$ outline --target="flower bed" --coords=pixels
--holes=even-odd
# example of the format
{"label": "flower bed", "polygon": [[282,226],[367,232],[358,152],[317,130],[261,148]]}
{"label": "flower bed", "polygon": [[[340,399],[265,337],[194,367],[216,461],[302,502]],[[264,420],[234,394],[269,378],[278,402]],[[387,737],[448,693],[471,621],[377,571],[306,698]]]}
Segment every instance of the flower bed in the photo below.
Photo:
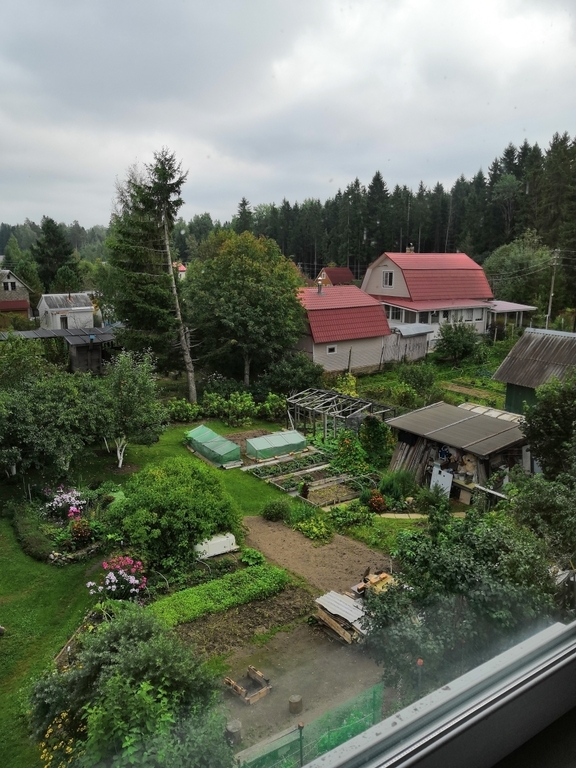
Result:
{"label": "flower bed", "polygon": [[289,583],[289,575],[282,569],[267,565],[255,565],[204,584],[181,591],[159,600],[148,609],[171,626],[193,621],[204,615],[221,612],[233,607],[259,599],[267,598],[281,591]]}

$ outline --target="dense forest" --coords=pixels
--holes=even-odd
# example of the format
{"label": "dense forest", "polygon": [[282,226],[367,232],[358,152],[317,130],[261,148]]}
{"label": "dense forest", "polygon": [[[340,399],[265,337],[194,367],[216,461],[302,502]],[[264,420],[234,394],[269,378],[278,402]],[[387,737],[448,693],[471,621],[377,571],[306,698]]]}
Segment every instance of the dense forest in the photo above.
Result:
{"label": "dense forest", "polygon": [[[561,251],[564,265],[569,276],[576,251],[576,140],[566,133],[554,135],[546,151],[526,141],[518,147],[510,143],[489,166],[486,174],[481,170],[471,179],[460,176],[449,191],[440,182],[430,188],[421,183],[416,191],[397,185],[390,191],[380,171],[376,172],[366,188],[357,178],[324,202],[314,199],[291,203],[285,199],[278,205],[274,203],[251,206],[244,197],[230,223],[215,222],[209,213],[194,216],[189,222],[179,218],[174,229],[174,241],[182,262],[188,262],[195,257],[198,247],[214,229],[229,228],[270,237],[277,241],[283,253],[290,256],[312,277],[323,264],[349,265],[360,278],[369,263],[384,251],[404,251],[411,243],[417,252],[465,252],[481,263],[498,248],[519,238],[527,231],[535,232],[544,246]],[[106,226],[84,229],[76,220],[71,226],[60,225],[80,260],[92,263],[99,259],[106,260]],[[40,226],[27,220],[23,225],[0,224],[0,253],[4,252],[12,234],[21,251],[29,250],[40,234]]]}

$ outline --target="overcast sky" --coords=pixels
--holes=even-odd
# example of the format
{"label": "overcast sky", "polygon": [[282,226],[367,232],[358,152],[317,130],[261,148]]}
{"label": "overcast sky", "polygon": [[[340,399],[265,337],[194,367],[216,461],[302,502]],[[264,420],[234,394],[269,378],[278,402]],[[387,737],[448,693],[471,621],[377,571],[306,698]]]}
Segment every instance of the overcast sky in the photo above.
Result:
{"label": "overcast sky", "polygon": [[164,145],[175,151],[189,173],[182,214],[187,220],[204,211],[229,221],[243,195],[252,205],[313,197],[324,200],[357,177],[366,185],[379,169],[391,189],[397,183],[416,188],[421,179],[429,187],[439,180],[449,187],[460,174],[470,177],[500,154],[508,143],[537,142],[545,149],[554,132],[576,134],[576,5],[573,0],[207,0],[1,0],[0,15],[0,220],[13,224],[47,215],[69,224],[75,219],[85,226],[109,222],[115,183],[135,161],[146,162]]}

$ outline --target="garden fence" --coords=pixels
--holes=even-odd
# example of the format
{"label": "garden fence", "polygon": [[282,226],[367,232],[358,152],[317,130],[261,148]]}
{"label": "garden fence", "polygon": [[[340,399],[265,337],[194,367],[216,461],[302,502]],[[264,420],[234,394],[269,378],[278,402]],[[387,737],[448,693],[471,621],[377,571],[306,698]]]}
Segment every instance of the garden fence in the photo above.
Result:
{"label": "garden fence", "polygon": [[353,737],[361,733],[382,719],[384,684],[380,683],[338,706],[328,711],[324,715],[310,723],[298,726],[283,732],[261,744],[237,754],[237,761],[242,768],[299,768]]}

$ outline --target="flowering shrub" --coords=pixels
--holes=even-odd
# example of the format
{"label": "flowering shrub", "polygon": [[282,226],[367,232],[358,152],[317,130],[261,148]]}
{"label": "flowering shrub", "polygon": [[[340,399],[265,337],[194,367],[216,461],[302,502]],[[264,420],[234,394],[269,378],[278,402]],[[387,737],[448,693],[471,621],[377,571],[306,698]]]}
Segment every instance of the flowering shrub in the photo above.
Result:
{"label": "flowering shrub", "polygon": [[93,534],[90,523],[88,520],[77,518],[75,517],[71,523],[70,528],[70,532],[73,548],[79,549],[87,545],[93,539]]}
{"label": "flowering shrub", "polygon": [[126,556],[116,556],[102,563],[104,570],[108,572],[99,586],[94,582],[87,582],[87,586],[91,595],[98,594],[108,598],[136,600],[139,593],[146,588],[147,578],[143,574],[143,566],[141,561],[136,561]]}
{"label": "flowering shrub", "polygon": [[[45,508],[47,514],[51,517],[59,517],[63,518],[66,515],[79,518],[87,505],[87,501],[79,490],[70,488],[68,489],[61,485],[55,492],[50,489],[45,489],[45,493],[49,496],[53,496],[52,500],[46,503]],[[73,516],[69,513],[75,510]]]}
{"label": "flowering shrub", "polygon": [[368,501],[368,506],[373,513],[379,514],[383,513],[387,509],[387,505],[386,500],[380,493],[377,489],[373,489],[370,494],[370,497]]}

